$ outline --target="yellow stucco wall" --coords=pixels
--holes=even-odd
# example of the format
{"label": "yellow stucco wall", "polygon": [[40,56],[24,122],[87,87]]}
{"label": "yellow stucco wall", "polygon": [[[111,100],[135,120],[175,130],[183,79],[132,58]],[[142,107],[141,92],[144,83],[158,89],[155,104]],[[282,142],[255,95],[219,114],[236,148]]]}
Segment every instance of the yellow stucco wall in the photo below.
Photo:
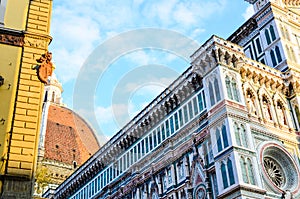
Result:
{"label": "yellow stucco wall", "polygon": [[[2,119],[6,120],[4,122],[0,122],[0,153],[1,159],[6,159],[6,155],[7,149],[6,151],[7,144],[8,134],[11,128],[13,114],[16,89],[17,86],[18,74],[20,68],[20,64],[22,49],[19,47],[12,46],[0,44],[0,74],[4,79],[4,85],[0,87],[0,93],[1,98],[0,103],[0,120]],[[4,161],[0,161],[0,171],[2,175],[5,167],[3,165]]]}
{"label": "yellow stucco wall", "polygon": [[5,84],[0,87],[0,94],[1,98],[0,107],[0,118],[5,120],[4,124],[0,124],[0,174],[2,177],[0,183],[0,190],[4,199],[12,195],[16,198],[29,198],[33,191],[32,184],[36,167],[39,134],[44,86],[37,77],[36,71],[31,68],[37,64],[36,60],[47,51],[51,38],[49,35],[52,4],[52,0],[7,0],[6,9],[4,19],[4,28],[0,28],[0,75],[5,78]]}
{"label": "yellow stucco wall", "polygon": [[17,30],[25,30],[26,26],[27,17],[29,2],[29,0],[8,0],[7,2],[5,15],[4,20],[5,27]]}

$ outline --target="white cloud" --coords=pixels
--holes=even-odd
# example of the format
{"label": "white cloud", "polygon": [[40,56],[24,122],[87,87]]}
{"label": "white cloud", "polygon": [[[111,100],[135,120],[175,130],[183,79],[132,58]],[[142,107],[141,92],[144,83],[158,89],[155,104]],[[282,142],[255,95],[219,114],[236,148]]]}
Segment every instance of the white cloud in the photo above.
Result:
{"label": "white cloud", "polygon": [[251,17],[253,16],[254,12],[253,6],[251,5],[250,4],[242,15],[243,16],[245,20],[247,20]]}

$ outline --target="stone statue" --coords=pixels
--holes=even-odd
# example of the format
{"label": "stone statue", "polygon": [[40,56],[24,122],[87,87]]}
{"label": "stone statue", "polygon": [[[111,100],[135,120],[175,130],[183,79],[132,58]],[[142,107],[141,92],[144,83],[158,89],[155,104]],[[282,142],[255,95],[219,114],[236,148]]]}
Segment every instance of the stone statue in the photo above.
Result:
{"label": "stone statue", "polygon": [[265,119],[270,120],[271,120],[271,114],[270,116],[269,106],[268,106],[266,101],[263,101],[263,112]]}
{"label": "stone statue", "polygon": [[256,110],[256,108],[253,100],[251,96],[252,95],[248,95],[247,100],[248,109],[250,114],[257,115]]}
{"label": "stone statue", "polygon": [[285,125],[286,124],[285,119],[284,112],[282,108],[280,107],[282,106],[277,106],[277,112],[278,120],[280,124]]}

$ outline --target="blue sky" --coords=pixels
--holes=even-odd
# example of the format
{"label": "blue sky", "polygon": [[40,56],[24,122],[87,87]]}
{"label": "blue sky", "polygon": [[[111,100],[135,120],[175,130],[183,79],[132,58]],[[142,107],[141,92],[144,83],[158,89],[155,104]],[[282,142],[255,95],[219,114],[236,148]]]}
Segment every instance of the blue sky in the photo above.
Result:
{"label": "blue sky", "polygon": [[[63,97],[66,104],[87,119],[97,132],[100,142],[104,142],[115,133],[163,90],[190,65],[188,57],[203,43],[213,34],[226,38],[232,33],[252,15],[251,5],[242,0],[164,0],[156,1],[134,0],[91,0],[87,1],[79,0],[71,1],[53,1],[53,7],[51,29],[52,42],[48,49],[53,52],[53,60],[56,66],[55,72],[58,78],[62,82],[64,90]],[[191,42],[184,48],[181,41]]]}

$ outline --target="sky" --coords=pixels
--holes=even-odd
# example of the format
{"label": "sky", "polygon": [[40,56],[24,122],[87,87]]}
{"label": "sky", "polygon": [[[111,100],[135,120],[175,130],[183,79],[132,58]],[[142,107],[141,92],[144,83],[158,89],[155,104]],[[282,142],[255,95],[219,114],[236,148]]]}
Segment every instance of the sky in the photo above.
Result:
{"label": "sky", "polygon": [[51,32],[53,39],[48,49],[53,53],[53,61],[56,66],[55,74],[63,85],[63,102],[70,108],[84,117],[96,132],[100,143],[104,143],[150,102],[184,71],[190,66],[190,55],[214,34],[226,39],[253,14],[252,6],[243,0],[125,0],[76,0],[70,1],[53,1]]}

